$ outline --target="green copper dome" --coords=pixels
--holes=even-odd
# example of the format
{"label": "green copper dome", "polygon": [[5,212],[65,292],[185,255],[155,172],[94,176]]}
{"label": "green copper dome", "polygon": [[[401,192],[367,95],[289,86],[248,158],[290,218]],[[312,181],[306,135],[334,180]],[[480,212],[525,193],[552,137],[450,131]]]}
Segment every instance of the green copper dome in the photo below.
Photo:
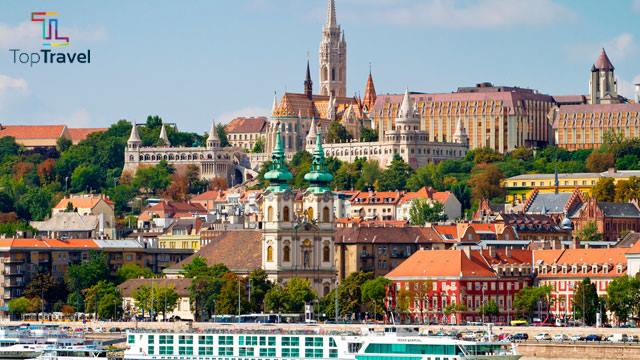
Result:
{"label": "green copper dome", "polygon": [[270,181],[267,190],[274,192],[282,192],[288,189],[289,187],[288,181],[292,180],[293,176],[285,164],[285,156],[280,132],[280,128],[278,124],[276,135],[276,143],[273,150],[271,163],[269,171],[264,175],[264,179]]}
{"label": "green copper dome", "polygon": [[310,182],[311,186],[307,190],[315,193],[323,193],[327,191],[331,191],[329,184],[333,179],[332,174],[328,172],[325,161],[324,152],[322,145],[321,135],[319,131],[316,135],[316,147],[313,152],[313,160],[311,166],[310,172],[305,175],[304,179]]}

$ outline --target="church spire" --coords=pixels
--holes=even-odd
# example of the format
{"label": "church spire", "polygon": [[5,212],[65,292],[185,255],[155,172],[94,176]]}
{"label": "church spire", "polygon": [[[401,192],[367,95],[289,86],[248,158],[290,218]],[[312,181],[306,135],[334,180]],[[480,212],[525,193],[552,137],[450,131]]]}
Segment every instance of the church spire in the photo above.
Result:
{"label": "church spire", "polygon": [[212,148],[219,147],[220,143],[220,140],[217,133],[215,122],[216,121],[212,120],[211,126],[208,137],[206,143],[206,147],[208,148]]}
{"label": "church spire", "polygon": [[413,113],[413,107],[411,98],[409,94],[408,88],[407,88],[404,95],[401,105],[399,110],[398,117],[407,118],[411,117]]}
{"label": "church spire", "polygon": [[371,66],[370,68],[369,75],[367,81],[364,94],[363,104],[367,107],[367,111],[371,112],[373,109],[377,97],[371,71]]}
{"label": "church spire", "polygon": [[277,95],[276,91],[274,91],[274,97],[272,107],[272,115],[275,115],[278,106]]}
{"label": "church spire", "polygon": [[171,144],[168,138],[167,132],[166,129],[165,125],[163,122],[159,136],[159,140],[161,140],[165,143],[162,145],[166,146],[170,146]]}
{"label": "church spire", "polygon": [[308,172],[303,178],[311,184],[307,191],[314,193],[323,193],[327,191],[331,191],[329,184],[334,178],[328,170],[325,162],[324,151],[322,146],[321,131],[318,127],[316,134],[316,146],[313,152],[313,158],[309,174]]}
{"label": "church spire", "polygon": [[304,87],[304,92],[306,96],[309,100],[312,100],[313,95],[312,90],[312,85],[313,83],[311,79],[310,70],[309,60],[307,60],[306,77],[305,76]]}
{"label": "church spire", "polygon": [[288,181],[293,179],[293,176],[286,166],[284,148],[281,136],[280,124],[276,124],[277,129],[275,137],[275,145],[272,154],[270,169],[264,176],[264,179],[270,181],[267,190],[274,192],[282,192],[289,189]]}
{"label": "church spire", "polygon": [[131,144],[139,144],[142,142],[139,136],[137,129],[137,125],[134,123],[133,122],[129,140],[128,138],[128,143]]}
{"label": "church spire", "polygon": [[333,0],[328,0],[327,17],[327,21],[326,26],[330,28],[332,28],[336,26],[337,25],[336,18],[335,1]]}

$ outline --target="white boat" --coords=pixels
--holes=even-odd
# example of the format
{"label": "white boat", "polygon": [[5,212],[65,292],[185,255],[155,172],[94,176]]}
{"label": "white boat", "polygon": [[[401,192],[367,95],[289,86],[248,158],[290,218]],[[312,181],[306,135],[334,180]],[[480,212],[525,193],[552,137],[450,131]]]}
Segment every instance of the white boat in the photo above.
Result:
{"label": "white boat", "polygon": [[92,346],[72,346],[68,347],[48,347],[43,350],[41,354],[31,360],[75,360],[98,359],[107,359],[109,351],[100,347]]}
{"label": "white boat", "polygon": [[215,329],[185,332],[173,332],[146,330],[135,330],[127,332],[128,349],[124,353],[124,360],[196,359],[203,360],[302,359],[383,360],[393,359],[416,360],[518,360],[521,356],[517,352],[514,344],[501,342],[465,341],[449,337],[420,335],[414,331],[407,331],[401,328],[387,327],[379,331],[363,328],[360,332],[346,331],[327,331],[323,332],[319,329],[298,330],[272,327]]}
{"label": "white boat", "polygon": [[65,333],[56,325],[27,324],[19,326],[8,326],[0,327],[0,359],[24,359],[37,357],[45,348],[50,347],[71,346],[83,344],[85,340],[80,337],[69,336]]}

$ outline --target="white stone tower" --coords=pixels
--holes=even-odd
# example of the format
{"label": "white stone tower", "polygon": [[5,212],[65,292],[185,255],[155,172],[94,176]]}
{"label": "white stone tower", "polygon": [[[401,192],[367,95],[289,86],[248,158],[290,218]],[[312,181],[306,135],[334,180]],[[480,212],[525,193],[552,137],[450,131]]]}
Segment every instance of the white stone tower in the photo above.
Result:
{"label": "white stone tower", "polygon": [[323,36],[320,45],[319,55],[320,85],[320,95],[327,95],[332,94],[337,97],[342,97],[346,96],[346,82],[347,60],[346,62],[347,48],[344,33],[336,21],[335,0],[328,0],[327,21],[323,28]]}
{"label": "white stone tower", "polygon": [[591,69],[591,74],[589,86],[589,102],[592,104],[609,104],[618,102],[617,85],[614,72],[614,67],[603,48],[600,55]]}
{"label": "white stone tower", "polygon": [[463,118],[459,118],[458,121],[454,135],[452,140],[457,143],[468,145],[468,136],[464,127],[464,125],[462,119]]}
{"label": "white stone tower", "polygon": [[206,143],[206,147],[210,149],[217,148],[221,147],[220,146],[220,140],[217,134],[217,132],[216,128],[215,121],[212,120],[212,122],[209,134]]}

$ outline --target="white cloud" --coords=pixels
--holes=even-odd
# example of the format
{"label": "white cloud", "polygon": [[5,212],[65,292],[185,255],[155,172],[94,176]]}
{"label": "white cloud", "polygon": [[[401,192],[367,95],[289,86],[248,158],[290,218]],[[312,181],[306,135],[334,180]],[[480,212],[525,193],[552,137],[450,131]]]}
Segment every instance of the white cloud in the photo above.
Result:
{"label": "white cloud", "polygon": [[[465,2],[454,0],[442,0],[416,1],[398,0],[394,1],[386,0],[378,0],[372,6],[358,7],[358,12],[349,12],[345,14],[346,19],[367,22],[374,22],[393,25],[457,28],[486,28],[529,25],[543,25],[563,21],[572,21],[578,16],[566,7],[549,0],[526,1],[522,0],[481,0],[470,2]],[[356,2],[361,0],[350,0]]]}
{"label": "white cloud", "polygon": [[605,49],[611,61],[614,65],[622,59],[631,58],[640,52],[640,48],[633,34],[629,33],[622,33],[612,38],[599,42],[589,42],[570,45],[566,47],[567,56],[578,62],[584,62],[585,59],[589,59],[591,63],[595,62],[603,48]]}
{"label": "white cloud", "polygon": [[226,112],[214,117],[216,123],[221,123],[225,124],[237,117],[265,116],[270,116],[271,112],[271,108],[255,107],[245,107],[237,110]]}
{"label": "white cloud", "polygon": [[[0,22],[0,48],[30,48],[39,47],[41,42],[41,29],[39,25],[32,22],[26,21],[15,26],[11,26]],[[105,28],[101,26],[97,26],[90,28],[67,27],[61,24],[61,30],[62,34],[70,37],[71,44],[77,41],[82,42],[93,42],[105,40],[107,37],[107,32]]]}
{"label": "white cloud", "polygon": [[37,43],[41,33],[38,26],[34,23],[30,22],[23,22],[14,27],[1,23],[0,24],[0,48],[17,48],[29,46],[32,46]]}
{"label": "white cloud", "polygon": [[23,95],[28,93],[28,85],[26,80],[22,78],[14,78],[7,75],[0,74],[0,97],[10,92],[18,93]]}
{"label": "white cloud", "polygon": [[634,0],[632,3],[632,9],[636,12],[640,13],[640,0]]}
{"label": "white cloud", "polygon": [[637,48],[633,34],[627,33],[623,33],[605,43],[605,49],[613,55],[621,57],[625,57],[633,53]]}
{"label": "white cloud", "polygon": [[635,84],[640,84],[640,74],[638,74],[630,81],[622,79],[618,79],[618,90],[619,94],[626,97],[630,99],[635,99]]}

